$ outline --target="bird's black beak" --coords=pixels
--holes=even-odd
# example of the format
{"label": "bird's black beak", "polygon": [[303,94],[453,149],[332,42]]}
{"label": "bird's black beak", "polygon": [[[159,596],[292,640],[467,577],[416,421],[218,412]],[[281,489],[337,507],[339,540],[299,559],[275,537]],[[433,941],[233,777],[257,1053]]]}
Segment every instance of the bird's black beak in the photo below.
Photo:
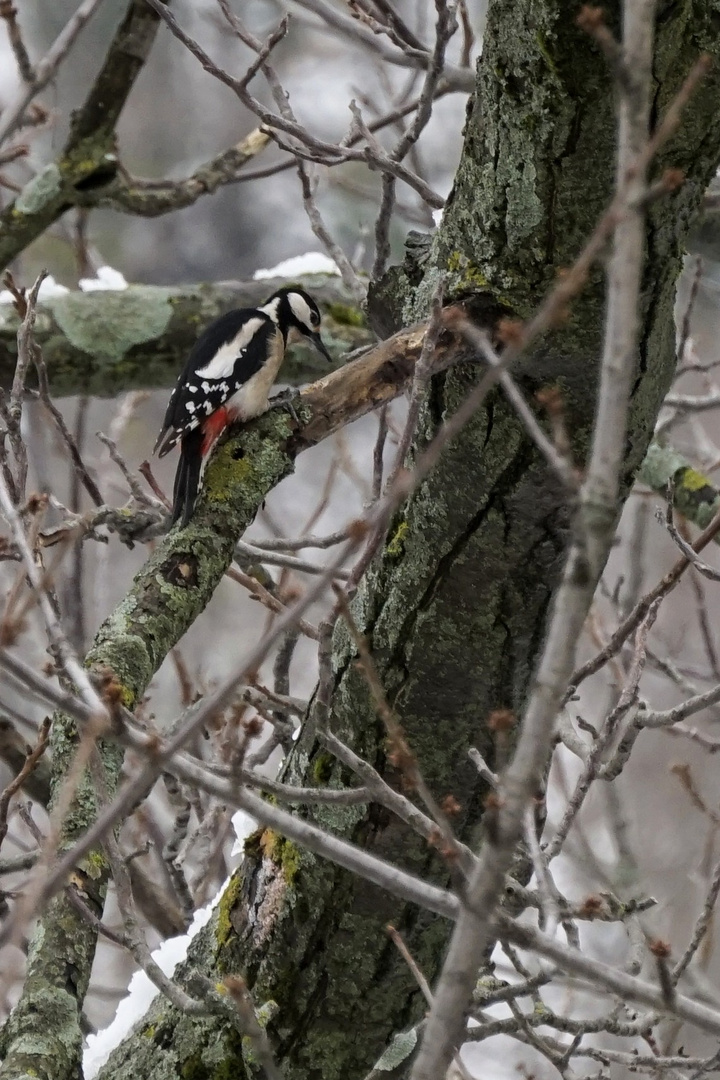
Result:
{"label": "bird's black beak", "polygon": [[319,332],[310,334],[310,338],[316,348],[327,360],[332,365],[334,362],[333,358],[322,340]]}

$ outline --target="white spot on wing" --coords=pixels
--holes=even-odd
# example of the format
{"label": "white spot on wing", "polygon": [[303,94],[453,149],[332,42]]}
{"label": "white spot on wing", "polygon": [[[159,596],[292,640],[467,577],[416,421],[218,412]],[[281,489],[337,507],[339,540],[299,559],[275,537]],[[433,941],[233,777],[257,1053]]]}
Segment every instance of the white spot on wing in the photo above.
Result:
{"label": "white spot on wing", "polygon": [[226,378],[232,374],[235,363],[239,355],[250,343],[257,332],[265,323],[264,319],[257,317],[252,317],[246,322],[232,340],[222,345],[207,364],[203,367],[196,370],[196,375],[212,380],[218,380]]}
{"label": "white spot on wing", "polygon": [[185,406],[188,412],[193,413],[195,412],[196,406],[194,402],[190,401],[188,401]]}
{"label": "white spot on wing", "polygon": [[197,393],[198,391],[198,387],[193,385],[189,385],[188,384],[187,389],[190,393]]}

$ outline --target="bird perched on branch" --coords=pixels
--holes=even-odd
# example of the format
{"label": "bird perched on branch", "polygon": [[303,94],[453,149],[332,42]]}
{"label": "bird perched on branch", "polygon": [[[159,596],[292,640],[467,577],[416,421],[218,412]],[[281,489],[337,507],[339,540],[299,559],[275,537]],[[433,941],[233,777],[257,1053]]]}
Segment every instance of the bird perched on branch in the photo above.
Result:
{"label": "bird perched on branch", "polygon": [[198,491],[202,466],[219,435],[234,421],[247,421],[268,409],[268,394],[276,380],[288,345],[308,338],[328,360],[332,360],[320,336],[321,313],[311,296],[300,288],[288,287],[275,292],[262,307],[233,310],[210,324],[196,342],[171,395],[162,428],[153,451],[163,457],[180,441],[181,453],[174,484],[172,523],[180,520],[183,527],[190,520]]}

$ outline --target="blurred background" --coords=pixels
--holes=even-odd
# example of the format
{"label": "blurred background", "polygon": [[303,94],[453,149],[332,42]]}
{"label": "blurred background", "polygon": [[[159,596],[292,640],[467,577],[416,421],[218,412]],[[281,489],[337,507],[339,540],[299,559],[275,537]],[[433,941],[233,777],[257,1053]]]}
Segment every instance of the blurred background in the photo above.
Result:
{"label": "blurred background", "polygon": [[[554,867],[559,887],[575,900],[612,891],[624,899],[652,897],[658,902],[641,916],[643,933],[666,939],[682,953],[702,906],[720,854],[720,788],[715,752],[720,749],[720,709],[696,715],[680,735],[667,730],[643,733],[625,770],[611,783],[596,782]],[[42,266],[70,289],[107,263],[131,282],[163,285],[249,278],[259,269],[319,247],[303,210],[299,179],[282,152],[271,147],[248,166],[246,178],[176,213],[146,220],[109,211],[68,215],[25,252],[12,268],[18,282],[28,285]],[[132,174],[148,178],[183,177],[255,128],[255,119],[163,27],[118,128],[121,161]],[[324,26],[309,3],[258,1],[240,6],[255,35],[265,39],[287,9],[292,31],[272,56],[301,123],[328,140],[339,140],[349,131],[349,100],[356,99],[369,121],[418,93],[418,73],[379,63],[372,53]],[[378,420],[371,416],[298,459],[297,472],[273,491],[247,538],[332,534],[357,516],[369,499]],[[720,682],[717,584],[691,570],[661,609],[641,690],[655,708],[664,708]],[[164,665],[152,685],[144,708],[163,725],[228,672],[246,640],[254,640],[270,616],[239,584],[226,579],[206,611]],[[639,486],[628,501],[615,550],[583,646],[583,660],[608,638],[621,616],[670,568],[680,554],[655,514],[663,499]],[[116,401],[65,399],[61,407],[108,504],[122,505],[128,498],[127,484],[94,435],[99,429],[113,436],[132,471],[148,457],[163,416],[168,392],[128,394]],[[2,205],[62,148],[71,113],[88,92],[125,4],[109,0],[99,10],[42,98],[49,119],[28,137],[29,154],[3,170]],[[112,535],[107,545],[88,542],[68,553],[60,571],[60,598],[75,644],[82,652],[148,555],[144,547],[129,551]],[[720,265],[707,256],[689,258],[678,298],[678,322],[688,319],[678,389],[682,394],[712,395],[719,359]],[[370,269],[380,186],[377,174],[358,164],[319,170],[318,202],[331,233],[359,270]],[[227,874],[232,844],[231,811],[204,797],[196,807],[185,849],[190,889],[198,906],[210,897]],[[460,152],[466,96],[456,92],[440,99],[413,157],[412,168],[443,196],[449,192]],[[26,419],[33,487],[52,490],[71,510],[85,507],[75,476],[39,405],[29,404]],[[230,33],[213,0],[180,0],[172,6],[178,20],[226,70],[240,76],[250,63],[250,52]],[[717,410],[673,410],[662,415],[663,432],[715,481],[720,461],[720,417]],[[531,1047],[499,1037],[465,1051],[475,1075],[552,1077],[556,1071]],[[111,1018],[132,966],[115,946],[101,940],[93,986],[86,1009],[89,1030]],[[572,724],[598,729],[628,675],[628,657],[590,679],[567,711]],[[69,0],[25,0],[18,15],[33,58],[43,54],[77,6]],[[136,860],[171,892],[161,853],[175,816],[169,796],[157,791],[148,813],[154,820],[154,848]],[[416,194],[401,185],[391,236],[394,262],[400,259],[407,230],[432,231],[432,215]],[[713,917],[692,977],[697,998],[720,1006],[720,959]],[[562,748],[555,757],[549,801],[550,835],[560,819],[581,769],[577,756]],[[628,940],[623,926],[582,925],[583,948],[621,966],[628,964]],[[290,664],[291,695],[308,699],[316,676],[316,644],[301,637]],[[4,685],[1,709],[30,740],[45,711]],[[435,14],[431,0],[398,0],[396,6],[418,34],[429,39]],[[547,996],[560,1011],[593,1013],[599,1001],[567,984]],[[0,107],[17,88],[13,59],[0,25]],[[40,624],[30,612],[23,640],[25,654],[40,669],[46,660]],[[17,996],[25,958],[15,950],[0,1002],[4,1014]],[[3,854],[19,853],[34,844],[26,823],[15,814]],[[402,401],[390,410],[385,460],[391,462],[406,407]],[[302,588],[307,576],[268,568],[282,596]],[[486,4],[469,0],[466,10],[478,54]],[[127,825],[122,838],[128,852],[139,844],[148,816]],[[170,492],[175,460],[152,466],[161,487]],[[14,565],[0,565],[0,583],[10,591],[18,578]],[[693,1034],[692,1053],[711,1052],[710,1041]],[[302,555],[320,566],[327,552],[310,550]],[[326,607],[321,602],[306,617],[316,626]],[[276,749],[265,765],[273,775],[281,754]],[[152,945],[164,935],[149,922],[147,932]],[[449,51],[458,64],[462,44],[458,35]],[[265,102],[270,99],[259,78],[252,88]],[[272,685],[272,657],[259,676]],[[216,732],[204,753],[215,754],[221,737]],[[507,959],[498,953],[498,975],[508,975]],[[607,1074],[623,1078],[628,1070],[614,1065]],[[42,828],[43,812],[36,802],[31,811]],[[391,146],[396,129],[378,136]],[[0,765],[0,787],[12,775]],[[716,549],[702,556],[717,567]],[[347,4],[330,4],[343,17]]]}
{"label": "blurred background", "polygon": [[[163,284],[245,278],[288,257],[318,248],[304,212],[296,170],[290,170],[227,187],[188,208],[158,219],[138,219],[108,211],[94,212],[89,228],[91,242],[104,261],[121,270],[129,281]],[[181,178],[249,133],[258,123],[230,91],[202,69],[197,60],[161,25],[150,59],[140,77],[118,126],[121,160],[131,174],[148,178]],[[255,0],[238,8],[249,29],[263,41],[289,11],[292,31],[273,53],[273,60],[300,122],[318,135],[334,142],[346,134],[352,119],[347,104],[355,98],[369,122],[419,91],[419,73],[379,62],[373,54],[335,32],[303,4]],[[111,0],[100,7],[42,100],[53,110],[52,126],[42,137],[33,137],[31,155],[9,175],[22,184],[61,149],[72,109],[81,103],[97,72],[125,4]],[[380,186],[378,174],[353,163],[321,171],[318,201],[332,233],[348,255],[367,270]],[[449,94],[436,102],[432,117],[411,164],[443,197],[448,193],[460,153],[465,94]],[[179,22],[227,72],[239,76],[245,72],[253,55],[229,30],[214,0],[181,0],[172,7]],[[71,0],[29,0],[21,5],[20,17],[27,40],[36,57],[45,52],[76,7]],[[27,275],[48,264],[59,281],[72,285],[77,273],[67,223],[35,243],[25,255]],[[408,227],[431,229],[433,221],[427,208],[411,190],[400,188],[400,209],[391,237],[397,255]],[[422,37],[431,40],[435,14],[433,2],[405,0],[396,6]],[[0,78],[0,98],[8,99],[16,82],[14,63],[5,43]],[[288,155],[271,147],[247,168],[248,176],[289,160]],[[486,0],[469,0],[468,13],[475,36],[481,34]],[[265,104],[271,100],[260,77],[250,87]],[[386,144],[397,138],[397,127],[379,136]],[[450,56],[457,63],[460,36],[450,45]],[[346,4],[330,5],[345,19]]]}

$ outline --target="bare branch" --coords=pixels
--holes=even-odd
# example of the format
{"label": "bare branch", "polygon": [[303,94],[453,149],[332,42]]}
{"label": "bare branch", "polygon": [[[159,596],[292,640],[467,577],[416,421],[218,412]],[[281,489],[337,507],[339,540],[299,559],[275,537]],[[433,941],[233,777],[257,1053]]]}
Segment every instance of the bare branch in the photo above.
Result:
{"label": "bare branch", "polygon": [[16,776],[6,787],[0,795],[0,847],[7,835],[8,825],[7,817],[10,800],[26,782],[28,778],[37,767],[48,745],[51,719],[47,717],[42,723],[35,747],[29,749],[24,764]]}
{"label": "bare branch", "polygon": [[9,40],[20,76],[24,83],[31,85],[35,79],[35,73],[17,21],[17,10],[14,6],[13,0],[3,0],[0,4],[0,17],[5,21]]}
{"label": "bare branch", "polygon": [[83,0],[72,17],[68,21],[46,54],[34,67],[31,81],[25,81],[15,97],[5,108],[0,116],[0,144],[13,133],[22,121],[25,110],[35,96],[47,85],[74,44],[79,34],[101,4],[102,0]]}
{"label": "bare branch", "polygon": [[[341,32],[344,37],[357,41],[367,48],[377,53],[386,61],[404,67],[416,67],[427,69],[432,63],[432,56],[427,50],[409,47],[401,50],[387,46],[374,34],[363,29],[356,21],[341,14],[324,0],[293,0],[297,5],[318,15],[324,24]],[[470,70],[447,65],[443,76],[453,90],[470,93],[474,90],[474,80]]]}

